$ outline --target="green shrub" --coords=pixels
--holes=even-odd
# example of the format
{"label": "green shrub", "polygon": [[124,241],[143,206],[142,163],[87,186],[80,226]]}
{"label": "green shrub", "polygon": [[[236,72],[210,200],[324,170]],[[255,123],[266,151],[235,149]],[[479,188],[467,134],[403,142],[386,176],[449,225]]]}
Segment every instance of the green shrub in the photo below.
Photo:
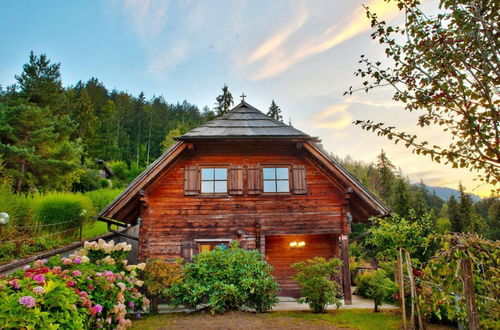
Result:
{"label": "green shrub", "polygon": [[[94,208],[90,199],[82,194],[62,193],[50,193],[37,197],[34,201],[34,214],[37,221],[45,225],[48,232],[53,233],[58,231],[77,227],[81,221],[89,220],[95,213]],[[62,224],[56,226],[57,222]],[[54,227],[50,225],[54,223]]]}
{"label": "green shrub", "polygon": [[379,307],[383,301],[391,300],[392,294],[396,293],[397,289],[395,284],[392,280],[388,278],[386,273],[383,269],[379,269],[375,271],[366,271],[358,275],[356,279],[357,288],[355,293],[364,297],[369,298],[374,300],[374,311],[377,312],[379,311]]}
{"label": "green shrub", "polygon": [[112,189],[108,188],[106,189],[101,189],[93,191],[88,192],[83,195],[87,196],[91,200],[97,212],[98,212],[105,208],[121,191],[121,189]]}
{"label": "green shrub", "polygon": [[14,194],[9,183],[8,182],[0,183],[0,212],[4,212],[8,213],[10,217],[10,221],[7,226],[20,225],[27,225],[31,222],[30,204],[32,200],[31,196],[29,196]]}
{"label": "green shrub", "polygon": [[85,169],[82,173],[78,179],[78,181],[73,183],[72,187],[72,191],[77,192],[83,192],[95,190],[100,188],[100,180],[101,178],[99,170],[95,169]]}
{"label": "green shrub", "polygon": [[339,259],[334,258],[327,260],[324,258],[316,257],[305,262],[299,262],[291,265],[297,272],[294,278],[298,283],[301,289],[301,293],[303,297],[299,299],[299,303],[307,303],[313,312],[318,313],[325,312],[328,305],[335,304],[338,308],[341,304],[337,297],[340,291],[340,287],[337,282],[330,279],[339,272],[339,268],[342,263]]}
{"label": "green shrub", "polygon": [[151,313],[156,314],[158,313],[158,307],[159,299],[169,297],[164,297],[164,293],[175,284],[181,283],[183,274],[182,267],[183,260],[179,259],[174,262],[169,262],[159,259],[151,259],[146,261],[146,265],[144,270],[141,275],[144,282],[147,294],[151,302],[150,307]]}
{"label": "green shrub", "polygon": [[113,174],[113,180],[117,180],[126,183],[128,179],[129,171],[126,162],[122,161],[113,161],[115,162],[111,162],[107,163],[107,165],[111,170]]}
{"label": "green shrub", "polygon": [[237,243],[233,243],[229,248],[218,247],[210,252],[196,255],[193,262],[185,265],[184,269],[184,277],[182,283],[175,284],[164,293],[172,298],[172,302],[177,305],[183,304],[189,307],[194,307],[199,304],[206,303],[210,306],[212,313],[220,313],[230,310],[239,310],[244,306],[255,309],[259,312],[267,311],[278,301],[276,297],[279,287],[271,273],[272,267],[264,261],[262,255],[256,250],[251,251],[240,248]]}

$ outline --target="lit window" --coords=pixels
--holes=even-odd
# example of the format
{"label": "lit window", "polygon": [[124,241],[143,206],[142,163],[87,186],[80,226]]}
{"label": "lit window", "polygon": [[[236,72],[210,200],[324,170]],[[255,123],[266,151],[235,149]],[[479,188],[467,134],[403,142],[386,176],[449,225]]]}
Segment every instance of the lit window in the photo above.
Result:
{"label": "lit window", "polygon": [[201,168],[201,193],[216,194],[227,193],[227,168]]}
{"label": "lit window", "polygon": [[277,168],[263,168],[263,191],[269,193],[286,193],[290,191],[289,182],[289,169],[286,167],[279,167]]}

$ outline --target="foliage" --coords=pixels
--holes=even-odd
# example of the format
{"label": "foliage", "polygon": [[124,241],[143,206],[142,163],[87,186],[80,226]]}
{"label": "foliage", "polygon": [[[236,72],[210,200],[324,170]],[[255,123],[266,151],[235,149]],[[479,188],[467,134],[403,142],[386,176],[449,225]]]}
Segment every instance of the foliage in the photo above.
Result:
{"label": "foliage", "polygon": [[71,190],[75,192],[84,192],[96,190],[100,188],[100,183],[101,177],[98,169],[87,169],[82,171],[80,177],[79,175],[78,181],[73,182]]}
{"label": "foliage", "polygon": [[408,220],[396,214],[390,217],[380,219],[376,218],[372,220],[374,225],[371,229],[372,235],[366,239],[370,249],[376,256],[378,261],[396,261],[399,248],[404,248],[413,256],[415,256],[422,260],[425,260],[425,251],[422,247],[426,244],[431,225],[429,216]]}
{"label": "foliage", "polygon": [[384,46],[389,65],[385,67],[380,61],[373,62],[362,55],[360,62],[366,67],[358,69],[356,76],[367,77],[362,90],[368,91],[373,88],[391,85],[395,90],[393,99],[404,103],[406,111],[419,112],[418,127],[437,126],[447,133],[452,141],[448,146],[433,145],[431,141],[420,140],[414,135],[384,124],[371,121],[355,121],[365,129],[375,131],[379,135],[402,142],[416,153],[430,156],[435,161],[449,163],[454,167],[463,167],[480,171],[479,178],[494,185],[500,180],[500,143],[498,127],[499,77],[498,23],[497,14],[500,8],[498,1],[468,0],[441,0],[436,15],[429,15],[422,10],[419,1],[396,0],[397,6],[405,14],[405,23],[401,26],[392,26],[379,19],[376,14],[367,8],[367,13],[374,31],[371,36]]}
{"label": "foliage", "polygon": [[378,269],[373,271],[366,271],[358,275],[356,279],[356,293],[364,297],[369,298],[374,300],[374,311],[377,312],[379,311],[379,307],[382,303],[384,301],[388,300],[397,290],[395,283],[390,279],[387,276],[386,272],[382,269]]}
{"label": "foliage", "polygon": [[158,313],[158,301],[164,294],[171,287],[175,284],[181,284],[183,274],[182,267],[183,260],[179,259],[174,262],[169,262],[159,259],[151,259],[146,261],[146,266],[142,275],[142,279],[144,280],[146,291],[151,302],[151,312],[155,314]]}
{"label": "foliage", "polygon": [[234,104],[232,94],[230,93],[227,85],[224,85],[222,89],[222,94],[216,97],[216,105],[215,109],[218,117],[228,112],[233,104]]}
{"label": "foliage", "polygon": [[297,272],[293,277],[298,283],[301,289],[301,294],[304,296],[298,301],[301,303],[308,303],[313,313],[324,313],[328,305],[335,304],[338,308],[341,304],[337,297],[340,291],[340,287],[337,282],[330,279],[339,273],[339,268],[342,263],[339,259],[334,258],[327,260],[323,258],[316,257],[303,262],[299,262],[291,265]]}
{"label": "foliage", "polygon": [[[85,247],[67,258],[54,257],[49,260],[39,260],[6,278],[0,280],[0,297],[2,301],[0,308],[0,328],[18,328],[25,327],[29,329],[39,328],[50,329],[62,328],[67,329],[85,329],[89,328],[122,329],[130,326],[131,322],[127,318],[127,313],[140,313],[148,304],[148,300],[142,296],[139,290],[143,283],[136,278],[144,268],[144,264],[128,266],[123,258],[128,254],[122,252],[130,250],[131,246],[124,243],[115,245],[112,241],[108,243],[101,240],[99,242],[85,243]],[[98,260],[102,255],[106,256]]]}
{"label": "foliage", "polygon": [[[90,220],[94,214],[94,208],[90,199],[82,194],[60,193],[49,193],[35,199],[33,208],[34,210],[34,216],[37,221],[45,225],[51,225],[60,223],[59,228],[64,229],[73,228],[79,225],[80,221]],[[55,227],[48,226],[48,231],[53,231]]]}
{"label": "foliage", "polygon": [[267,114],[269,116],[276,120],[283,122],[283,118],[281,114],[281,110],[279,106],[277,106],[273,99],[272,101],[269,110]]}
{"label": "foliage", "polygon": [[184,278],[182,283],[173,285],[171,289],[164,293],[168,296],[173,297],[172,302],[178,305],[182,304],[191,307],[204,303],[209,305],[212,313],[220,313],[231,310],[238,310],[245,306],[249,308],[254,308],[259,312],[267,311],[278,301],[276,297],[278,290],[278,285],[271,273],[272,267],[264,261],[262,255],[256,250],[246,250],[239,247],[237,243],[232,243],[229,248],[217,247],[213,251],[196,255],[192,263],[184,265]]}
{"label": "foliage", "polygon": [[96,211],[98,212],[101,210],[114,200],[114,199],[121,191],[121,189],[117,189],[105,188],[107,189],[102,189],[86,192],[84,195],[90,199]]}
{"label": "foliage", "polygon": [[183,133],[179,127],[177,127],[174,129],[169,131],[165,138],[162,142],[161,144],[163,151],[165,151],[172,146],[175,142],[174,138],[177,137],[181,136]]}
{"label": "foliage", "polygon": [[500,296],[500,283],[498,279],[500,275],[500,241],[489,241],[476,234],[448,234],[440,237],[441,248],[434,257],[430,259],[424,271],[424,279],[429,282],[423,282],[422,297],[424,311],[429,314],[434,313],[439,318],[448,317],[463,324],[467,324],[467,319],[461,267],[461,258],[468,258],[472,265],[472,280],[474,284],[475,298],[482,328],[489,329],[496,329],[500,327],[500,304],[497,298]]}

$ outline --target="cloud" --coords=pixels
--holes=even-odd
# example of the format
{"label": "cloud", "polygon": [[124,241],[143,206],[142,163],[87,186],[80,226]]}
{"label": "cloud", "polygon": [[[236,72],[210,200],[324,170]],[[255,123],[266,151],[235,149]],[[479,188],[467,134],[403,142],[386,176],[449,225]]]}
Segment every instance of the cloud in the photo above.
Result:
{"label": "cloud", "polygon": [[168,0],[125,0],[124,5],[124,10],[136,33],[143,39],[149,39],[153,38],[159,34],[166,23],[167,19],[167,10],[170,3]]}
{"label": "cloud", "polygon": [[299,6],[294,18],[293,18],[273,35],[266,40],[251,53],[247,61],[250,64],[261,59],[266,56],[274,52],[279,47],[294,33],[302,27],[309,17],[309,13],[307,8],[302,4]]}
{"label": "cloud", "polygon": [[312,119],[315,123],[315,128],[322,128],[335,129],[340,130],[348,126],[352,123],[352,116],[347,111],[348,104],[344,103],[336,104],[329,107],[315,115],[314,115]]}
{"label": "cloud", "polygon": [[[297,45],[286,42],[297,31],[291,27],[283,29],[260,45],[250,54],[248,63],[253,64],[257,58],[264,63],[257,69],[251,78],[254,80],[261,80],[275,76],[285,71],[294,65],[301,61],[330,49],[361,33],[370,29],[363,7],[359,7],[344,19],[345,24],[337,22],[329,27],[321,33],[314,33],[311,38],[306,38]],[[398,12],[397,6],[389,4],[384,0],[374,0],[366,4],[370,9],[378,14],[378,16],[386,19],[390,18]]]}
{"label": "cloud", "polygon": [[148,66],[148,72],[154,76],[158,78],[164,78],[167,73],[174,67],[180,63],[186,58],[189,47],[188,42],[181,40],[171,47],[164,51],[157,54],[153,54],[153,58],[150,62]]}

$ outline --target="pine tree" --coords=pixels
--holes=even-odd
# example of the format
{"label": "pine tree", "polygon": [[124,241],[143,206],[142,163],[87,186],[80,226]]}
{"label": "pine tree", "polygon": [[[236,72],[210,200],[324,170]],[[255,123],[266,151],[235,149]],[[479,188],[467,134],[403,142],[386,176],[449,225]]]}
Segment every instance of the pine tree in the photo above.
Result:
{"label": "pine tree", "polygon": [[460,212],[460,206],[455,197],[453,195],[449,197],[448,203],[448,207],[447,212],[448,218],[451,224],[451,230],[454,232],[461,232],[463,228],[462,219],[461,221]]}
{"label": "pine tree", "polygon": [[410,185],[407,178],[405,178],[400,170],[398,176],[395,180],[395,183],[392,188],[391,204],[391,208],[392,208],[394,212],[403,217],[407,217],[411,208],[411,198],[409,188]]}
{"label": "pine tree", "polygon": [[[62,119],[52,116],[49,108],[28,104],[9,106],[5,104],[0,104],[0,152],[3,156],[8,173],[15,181],[15,191],[20,192],[26,188],[49,189],[67,189],[75,179],[78,172],[81,152],[79,145],[69,140],[69,133],[74,127],[67,116]],[[59,127],[65,127],[66,131],[60,130]]]}
{"label": "pine tree", "polygon": [[29,63],[24,64],[23,71],[20,76],[16,75],[15,77],[18,82],[21,97],[41,107],[50,106],[53,112],[57,112],[59,109],[63,101],[63,90],[60,72],[60,63],[51,64],[45,53],[37,56],[31,51],[29,58]]}
{"label": "pine tree", "polygon": [[268,112],[267,115],[279,121],[283,122],[283,118],[281,114],[281,110],[279,106],[278,107],[273,99]]}
{"label": "pine tree", "polygon": [[232,95],[229,91],[227,85],[224,85],[222,89],[222,94],[218,96],[217,95],[216,102],[217,100],[215,109],[217,114],[217,116],[219,116],[223,115],[228,112],[233,104],[234,104]]}
{"label": "pine tree", "polygon": [[91,99],[86,89],[83,89],[78,97],[75,102],[73,109],[73,117],[75,121],[78,125],[77,132],[77,137],[81,139],[87,144],[93,137],[95,133],[99,123],[97,116],[95,114],[95,109]]}
{"label": "pine tree", "polygon": [[387,202],[391,195],[391,190],[395,180],[395,174],[394,176],[395,167],[392,163],[388,158],[384,150],[382,149],[379,155],[378,154],[376,167],[380,175],[380,190],[379,192],[382,198]]}

